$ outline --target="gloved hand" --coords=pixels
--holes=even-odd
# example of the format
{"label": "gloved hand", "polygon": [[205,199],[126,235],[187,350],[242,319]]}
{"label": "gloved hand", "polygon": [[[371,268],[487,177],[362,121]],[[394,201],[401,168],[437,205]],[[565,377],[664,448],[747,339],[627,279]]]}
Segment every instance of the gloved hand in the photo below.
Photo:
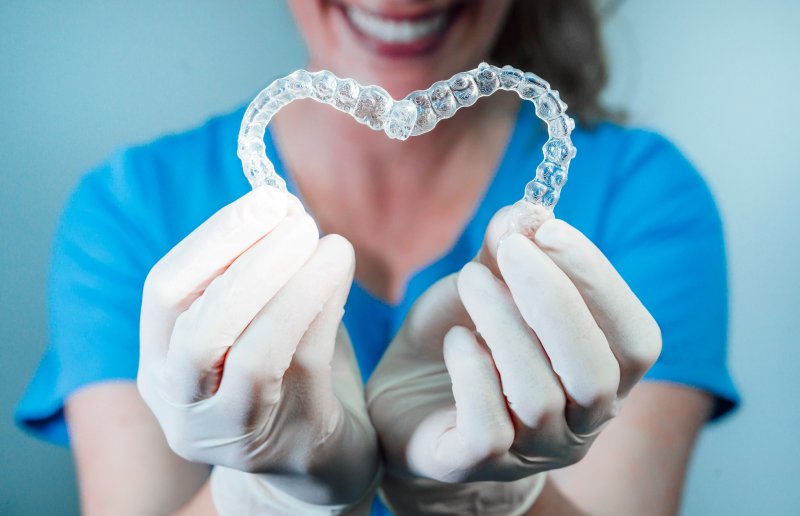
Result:
{"label": "gloved hand", "polygon": [[543,472],[580,461],[602,428],[616,413],[624,397],[654,362],[660,351],[660,332],[657,324],[602,253],[576,229],[557,219],[544,222],[535,234],[508,233],[508,207],[492,218],[479,259],[433,285],[415,304],[367,385],[368,407],[387,460],[383,491],[388,503],[400,514],[521,514],[531,507],[544,481]]}
{"label": "gloved hand", "polygon": [[172,449],[187,460],[215,465],[210,484],[217,509],[224,514],[331,514],[368,509],[378,476],[377,442],[366,412],[363,387],[347,333],[341,323],[343,308],[353,277],[354,257],[351,245],[341,237],[333,235],[320,239],[317,227],[296,198],[270,187],[260,187],[222,209],[177,245],[152,269],[145,283],[141,319],[141,350],[138,380],[140,393],[156,416]]}

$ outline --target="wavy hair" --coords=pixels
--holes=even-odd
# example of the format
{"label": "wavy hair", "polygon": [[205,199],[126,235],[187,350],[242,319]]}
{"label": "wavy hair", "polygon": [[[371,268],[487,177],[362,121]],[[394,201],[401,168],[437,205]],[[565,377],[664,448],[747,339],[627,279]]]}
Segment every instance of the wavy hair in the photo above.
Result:
{"label": "wavy hair", "polygon": [[620,119],[623,114],[610,111],[601,105],[599,95],[609,79],[600,30],[600,16],[596,4],[591,0],[515,0],[509,11],[504,27],[491,53],[492,62],[499,64],[509,64],[520,69],[533,71],[550,82],[569,106],[570,113],[583,124],[590,125],[606,119]]}

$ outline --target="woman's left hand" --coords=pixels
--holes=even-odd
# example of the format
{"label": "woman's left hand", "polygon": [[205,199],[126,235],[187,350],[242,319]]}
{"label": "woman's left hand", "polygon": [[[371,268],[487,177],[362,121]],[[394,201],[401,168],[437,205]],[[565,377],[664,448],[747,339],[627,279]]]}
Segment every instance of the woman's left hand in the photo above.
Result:
{"label": "woman's left hand", "polygon": [[624,397],[652,365],[660,353],[661,339],[658,325],[601,251],[576,229],[561,220],[547,220],[531,239],[516,232],[500,239],[508,226],[509,209],[503,209],[492,219],[479,259],[434,285],[417,301],[368,384],[368,407],[388,461],[384,490],[388,500],[400,510],[436,512],[437,503],[464,494],[464,514],[482,508],[488,513],[514,512],[531,503],[535,474],[576,463],[583,457],[602,428],[616,414]]}

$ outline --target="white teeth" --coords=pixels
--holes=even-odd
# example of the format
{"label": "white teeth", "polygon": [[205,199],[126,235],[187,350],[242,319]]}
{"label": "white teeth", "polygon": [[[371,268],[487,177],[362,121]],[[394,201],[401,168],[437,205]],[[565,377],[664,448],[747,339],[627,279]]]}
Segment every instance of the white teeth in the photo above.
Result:
{"label": "white teeth", "polygon": [[445,25],[446,17],[443,13],[413,21],[406,20],[399,21],[382,17],[350,5],[346,10],[347,15],[356,28],[370,37],[389,43],[410,43],[430,36],[438,31]]}

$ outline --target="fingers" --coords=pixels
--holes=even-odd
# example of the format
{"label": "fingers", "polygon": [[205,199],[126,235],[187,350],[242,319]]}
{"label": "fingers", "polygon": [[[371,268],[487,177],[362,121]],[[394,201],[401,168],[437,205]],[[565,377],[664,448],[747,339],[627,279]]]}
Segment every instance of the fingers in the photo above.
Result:
{"label": "fingers", "polygon": [[171,387],[170,391],[176,402],[190,403],[211,395],[216,388],[223,360],[228,349],[269,300],[280,290],[311,256],[317,246],[318,232],[313,221],[307,214],[290,216],[233,262],[227,270],[210,283],[203,294],[176,320],[164,368],[164,377]]}
{"label": "fingers", "polygon": [[579,231],[563,221],[555,220],[543,225],[536,235],[535,242],[569,278],[577,288],[608,341],[621,369],[621,377],[618,394],[623,397],[642,377],[658,357],[661,347],[660,331],[656,322],[601,251]]}
{"label": "fingers", "polygon": [[447,333],[444,340],[444,360],[451,380],[456,409],[455,427],[443,430],[435,450],[437,462],[455,468],[461,466],[475,465],[485,460],[500,456],[510,450],[514,437],[514,429],[507,410],[498,375],[489,351],[478,342],[474,334],[468,328],[456,326]]}
{"label": "fingers", "polygon": [[567,421],[576,433],[590,432],[607,419],[612,411],[619,382],[619,366],[609,347],[608,343],[578,291],[563,271],[541,250],[521,234],[511,234],[504,239],[498,250],[498,264],[520,314],[529,326],[535,330],[571,402],[567,409]]}
{"label": "fingers", "polygon": [[[349,243],[339,236],[324,238],[314,254],[271,300],[267,303],[232,347],[226,359],[224,372],[217,396],[226,399],[226,403],[246,411],[263,404],[271,405],[277,402],[281,392],[281,382],[290,365],[306,378],[323,373],[328,379],[327,388],[330,389],[330,366],[335,336],[353,269],[353,253]],[[294,357],[302,340],[304,348],[300,356]],[[297,363],[291,363],[297,357]]]}
{"label": "fingers", "polygon": [[276,227],[286,217],[288,200],[286,194],[273,187],[256,188],[220,210],[178,244],[152,268],[145,283],[141,319],[141,351],[143,361],[162,361],[165,357],[175,318],[188,307],[206,288],[210,282],[241,254]]}
{"label": "fingers", "polygon": [[538,428],[555,413],[562,419],[566,402],[563,390],[537,337],[525,322],[516,307],[507,287],[484,266],[476,263],[470,263],[463,268],[458,277],[458,288],[463,302],[479,333],[491,351],[491,355],[502,380],[502,389],[512,412],[523,426],[529,429]]}
{"label": "fingers", "polygon": [[[325,255],[324,261],[320,256],[320,267],[335,283],[333,294],[325,303],[320,314],[313,321],[297,346],[287,373],[292,375],[297,381],[302,382],[307,393],[309,403],[320,405],[315,412],[320,412],[333,404],[334,392],[332,385],[334,351],[337,345],[337,332],[345,331],[341,324],[345,305],[352,282],[355,265],[354,251],[351,244],[344,238],[338,235],[328,235],[321,240],[316,255]],[[354,372],[358,376],[356,365]],[[360,376],[357,380],[360,385]],[[361,401],[363,405],[363,395]]]}

